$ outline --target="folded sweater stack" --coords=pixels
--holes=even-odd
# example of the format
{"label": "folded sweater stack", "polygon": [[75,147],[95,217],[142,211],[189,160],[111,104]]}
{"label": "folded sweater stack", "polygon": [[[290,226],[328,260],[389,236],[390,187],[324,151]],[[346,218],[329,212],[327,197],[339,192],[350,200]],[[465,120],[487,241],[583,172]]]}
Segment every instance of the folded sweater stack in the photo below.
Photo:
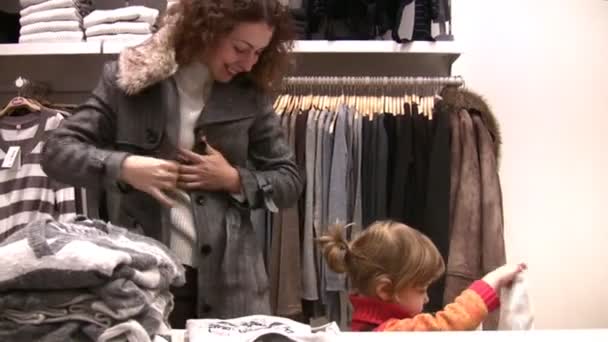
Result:
{"label": "folded sweater stack", "polygon": [[82,28],[82,18],[92,11],[92,0],[20,0],[21,7],[20,16],[20,21],[21,27],[19,41],[21,43],[36,42],[76,42],[84,40],[84,34]]}
{"label": "folded sweater stack", "polygon": [[113,341],[117,340],[149,342],[155,334],[169,334],[168,317],[173,307],[173,298],[169,290],[170,286],[182,286],[185,281],[183,268],[167,248],[155,240],[131,233],[124,229],[99,221],[83,220],[64,223],[49,220],[32,223],[22,230],[12,235],[0,245],[0,262],[3,266],[0,282],[0,341]]}
{"label": "folded sweater stack", "polygon": [[142,41],[149,37],[153,32],[153,28],[159,13],[157,9],[140,6],[131,6],[110,10],[95,10],[86,17],[83,22],[87,39],[89,41]]}

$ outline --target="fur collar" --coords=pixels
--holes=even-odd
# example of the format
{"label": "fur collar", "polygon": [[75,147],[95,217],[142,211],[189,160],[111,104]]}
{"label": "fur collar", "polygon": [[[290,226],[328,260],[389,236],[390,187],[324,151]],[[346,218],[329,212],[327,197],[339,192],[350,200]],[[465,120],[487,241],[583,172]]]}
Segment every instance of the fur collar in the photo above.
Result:
{"label": "fur collar", "polygon": [[118,58],[118,67],[117,84],[126,94],[131,95],[139,93],[148,87],[172,76],[178,69],[173,39],[173,30],[176,20],[175,16],[171,17],[166,17],[164,25],[154,34],[148,39],[142,43],[136,46],[125,48],[120,54]]}
{"label": "fur collar", "polygon": [[495,154],[498,161],[500,158],[500,148],[502,141],[499,124],[491,108],[485,99],[480,95],[468,89],[464,88],[446,87],[441,93],[442,100],[437,104],[438,110],[450,113],[456,112],[462,109],[466,110],[471,114],[476,114],[480,116],[493,138]]}

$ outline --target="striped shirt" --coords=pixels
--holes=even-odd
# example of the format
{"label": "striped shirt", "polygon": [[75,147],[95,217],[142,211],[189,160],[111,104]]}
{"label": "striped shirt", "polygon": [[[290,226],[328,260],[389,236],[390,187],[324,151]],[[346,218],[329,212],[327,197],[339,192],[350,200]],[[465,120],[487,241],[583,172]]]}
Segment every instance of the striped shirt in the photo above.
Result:
{"label": "striped shirt", "polygon": [[9,148],[13,146],[19,147],[21,163],[10,168],[0,167],[0,242],[30,222],[42,219],[54,219],[61,221],[72,219],[80,212],[80,200],[81,192],[49,178],[42,169],[41,164],[43,143],[48,131],[57,128],[63,118],[61,114],[44,108],[40,113],[32,113],[20,116],[8,116],[0,118],[0,166],[3,163]]}

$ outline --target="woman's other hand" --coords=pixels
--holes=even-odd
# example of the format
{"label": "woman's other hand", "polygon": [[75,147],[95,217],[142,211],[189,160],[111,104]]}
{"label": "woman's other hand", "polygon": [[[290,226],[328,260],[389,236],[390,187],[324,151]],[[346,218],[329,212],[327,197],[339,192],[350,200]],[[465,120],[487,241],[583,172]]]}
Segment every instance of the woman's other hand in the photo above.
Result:
{"label": "woman's other hand", "polygon": [[120,179],[137,189],[150,195],[156,199],[165,206],[172,207],[175,203],[163,192],[175,190],[177,186],[179,166],[177,162],[163,160],[149,157],[132,155],[126,158],[122,165]]}
{"label": "woman's other hand", "polygon": [[179,158],[182,163],[179,167],[179,173],[178,186],[185,190],[193,190],[226,191],[230,193],[240,193],[241,189],[240,176],[238,172],[224,157],[221,153],[213,148],[208,144],[206,148],[207,155],[201,155],[185,149],[180,149]]}

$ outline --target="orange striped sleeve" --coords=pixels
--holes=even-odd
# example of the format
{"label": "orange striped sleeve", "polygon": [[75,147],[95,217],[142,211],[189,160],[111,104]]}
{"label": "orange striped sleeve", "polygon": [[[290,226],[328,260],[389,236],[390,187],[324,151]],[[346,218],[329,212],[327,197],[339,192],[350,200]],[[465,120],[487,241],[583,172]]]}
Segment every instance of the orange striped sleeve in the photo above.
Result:
{"label": "orange striped sleeve", "polygon": [[456,300],[434,315],[428,314],[420,314],[411,318],[403,319],[391,319],[385,322],[376,329],[376,331],[446,331],[473,330],[477,328],[487,316],[488,312],[492,311],[499,305],[497,296],[494,290],[484,282],[478,281],[464,291]]}

